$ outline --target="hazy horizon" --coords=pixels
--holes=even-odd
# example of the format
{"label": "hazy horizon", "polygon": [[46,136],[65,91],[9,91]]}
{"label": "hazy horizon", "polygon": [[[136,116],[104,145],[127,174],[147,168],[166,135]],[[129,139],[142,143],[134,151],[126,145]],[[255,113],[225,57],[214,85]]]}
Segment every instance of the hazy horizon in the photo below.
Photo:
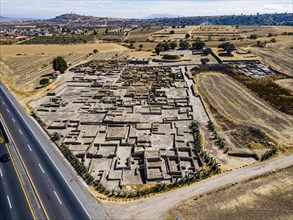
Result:
{"label": "hazy horizon", "polygon": [[168,14],[182,16],[196,16],[219,15],[232,15],[264,13],[283,13],[285,12],[292,13],[292,0],[281,0],[277,1],[273,0],[220,0],[176,1],[138,1],[134,0],[130,1],[110,0],[66,0],[56,1],[44,0],[40,1],[32,0],[25,1],[13,0],[1,0],[1,16],[19,18],[52,18],[65,13],[73,13],[101,17],[128,18],[143,18],[155,14]]}

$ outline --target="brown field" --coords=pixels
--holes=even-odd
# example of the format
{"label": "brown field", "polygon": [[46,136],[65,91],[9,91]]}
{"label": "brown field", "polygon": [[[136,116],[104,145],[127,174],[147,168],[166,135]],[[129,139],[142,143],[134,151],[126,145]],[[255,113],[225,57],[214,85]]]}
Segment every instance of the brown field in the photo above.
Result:
{"label": "brown field", "polygon": [[131,40],[135,40],[137,42],[145,42],[151,35],[151,34],[156,32],[162,29],[161,28],[160,26],[154,26],[156,27],[152,27],[148,28],[149,27],[143,28],[139,28],[129,31],[127,37],[124,39]]}
{"label": "brown field", "polygon": [[287,75],[292,77],[293,75],[292,63],[293,55],[293,50],[292,48],[293,44],[292,40],[292,36],[284,37],[280,37],[276,39],[282,41],[283,42],[280,42],[267,44],[267,47],[263,48],[253,47],[246,48],[248,49],[262,58],[263,62],[268,65],[273,69],[279,72]]}
{"label": "brown field", "polygon": [[292,192],[293,190],[293,167],[291,167],[250,180],[231,186],[214,191],[188,200],[171,209],[169,219],[175,219],[176,216],[183,220],[192,219],[239,219],[243,220],[258,219],[293,219],[293,210],[292,206],[293,196]]}
{"label": "brown field", "polygon": [[[240,133],[235,136],[246,135],[240,138],[249,138],[245,136],[252,136],[255,143],[258,137],[265,140],[267,136],[277,144],[277,146],[291,148],[293,147],[292,140],[292,132],[293,120],[292,116],[284,114],[280,112],[253,94],[238,82],[226,75],[213,72],[206,72],[208,73],[203,73],[198,76],[200,91],[207,100],[210,105],[223,117],[229,120],[233,124],[241,128]],[[252,143],[248,143],[251,146],[256,146]],[[239,146],[244,148],[249,146]],[[228,131],[232,133],[236,131]],[[248,129],[248,134],[245,133]],[[263,134],[264,131],[265,137]]]}
{"label": "brown field", "polygon": [[[158,41],[159,42],[164,40],[168,41],[169,40],[177,40],[184,39],[186,34],[189,33],[191,36],[192,30],[196,27],[194,26],[187,26],[183,28],[182,27],[178,28],[174,28],[170,27],[163,29],[152,34],[151,33],[150,39],[156,41],[156,42]],[[176,32],[174,34],[170,34],[170,30],[171,32],[172,30]]]}
{"label": "brown field", "polygon": [[128,49],[120,45],[112,43],[106,43],[96,44],[92,43],[94,44],[87,44],[65,45],[1,45],[0,55],[1,57],[14,56],[17,54],[36,55],[36,54],[55,55],[67,55],[70,53],[91,53],[94,49],[98,49],[100,51],[98,52],[113,51],[119,51]]}
{"label": "brown field", "polygon": [[[51,64],[54,57],[59,56],[63,56],[67,62],[71,67],[87,59],[97,56],[102,53],[111,52],[118,52],[127,51],[128,49],[117,44],[109,43],[111,44],[94,44],[72,45],[16,45],[0,46],[1,50],[0,51],[1,56],[0,61],[1,66],[0,71],[0,79],[11,85],[11,89],[16,93],[22,93],[21,97],[31,95],[27,92],[33,92],[39,85],[39,80],[43,77],[48,77],[53,71]],[[93,56],[88,56],[94,49],[98,49],[99,53]]]}
{"label": "brown field", "polygon": [[293,94],[293,79],[291,78],[288,79],[283,79],[277,80],[274,82],[283,88],[290,90]]}

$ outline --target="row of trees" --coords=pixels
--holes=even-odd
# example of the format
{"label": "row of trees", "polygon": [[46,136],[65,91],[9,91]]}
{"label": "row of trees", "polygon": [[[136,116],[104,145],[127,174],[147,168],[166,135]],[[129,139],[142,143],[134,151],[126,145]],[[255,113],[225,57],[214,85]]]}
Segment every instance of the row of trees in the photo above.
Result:
{"label": "row of trees", "polygon": [[54,139],[56,144],[60,150],[76,171],[84,180],[89,185],[93,183],[94,179],[88,172],[88,170],[84,163],[80,162],[78,159],[64,143],[60,144],[59,145],[56,141],[60,139],[60,136],[55,134],[52,134],[51,136],[51,140],[52,138]]}
{"label": "row of trees", "polygon": [[215,145],[219,147],[219,149],[223,149],[225,146],[225,142],[223,138],[219,137],[216,131],[214,124],[213,125],[212,121],[209,120],[207,124],[207,126],[208,130],[212,133],[213,137],[212,137],[214,141]]}
{"label": "row of trees", "polygon": [[[171,41],[173,42],[162,42],[158,43],[155,49],[155,53],[156,52],[158,56],[160,52],[167,51],[170,49],[176,49],[178,45],[176,41]],[[197,50],[201,50],[205,47],[205,43],[199,38],[197,38],[196,41],[191,44],[192,45],[192,49]],[[181,39],[179,43],[179,48],[183,50],[191,48],[190,47],[190,42],[186,39]],[[212,51],[210,50],[212,49],[208,48],[203,52],[208,54],[205,55],[207,55]]]}
{"label": "row of trees", "polygon": [[190,128],[194,135],[194,146],[195,150],[199,156],[203,157],[203,163],[205,163],[209,168],[205,175],[210,176],[208,175],[220,173],[221,171],[220,164],[211,156],[205,151],[204,151],[202,143],[202,137],[200,131],[200,125],[199,121],[192,121]]}

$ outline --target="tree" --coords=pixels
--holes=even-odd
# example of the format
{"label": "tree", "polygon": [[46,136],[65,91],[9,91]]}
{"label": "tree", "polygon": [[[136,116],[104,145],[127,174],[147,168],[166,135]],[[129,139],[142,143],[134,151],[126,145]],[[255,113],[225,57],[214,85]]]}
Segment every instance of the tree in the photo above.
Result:
{"label": "tree", "polygon": [[276,43],[276,41],[277,43],[276,38],[273,38],[269,41],[272,43]]}
{"label": "tree", "polygon": [[188,32],[185,36],[185,38],[188,38],[186,39],[190,38],[190,34]]}
{"label": "tree", "polygon": [[206,55],[206,56],[210,54],[212,52],[211,48],[207,48],[203,50],[204,55]]}
{"label": "tree", "polygon": [[192,48],[196,50],[201,50],[205,45],[205,44],[202,40],[198,39],[196,41],[192,43]]}
{"label": "tree", "polygon": [[68,68],[68,66],[66,62],[63,57],[57,56],[59,57],[54,58],[53,61],[53,69],[56,71],[61,71],[59,72],[64,73]]}
{"label": "tree", "polygon": [[170,34],[175,34],[175,32],[176,31],[172,30],[171,29]]}
{"label": "tree", "polygon": [[49,83],[49,79],[48,78],[44,78],[40,80],[40,85],[45,86],[47,86]]}
{"label": "tree", "polygon": [[139,49],[141,50],[143,48],[143,44],[139,44]]}
{"label": "tree", "polygon": [[179,44],[179,46],[182,50],[190,48],[189,47],[189,42],[186,40],[181,40]]}
{"label": "tree", "polygon": [[262,48],[264,48],[266,43],[265,42],[257,41],[257,45],[255,46]]}
{"label": "tree", "polygon": [[52,133],[50,136],[52,141],[59,141],[60,139],[60,134],[56,132]]}
{"label": "tree", "polygon": [[177,43],[174,41],[170,43],[170,47],[171,49],[175,49],[177,47]]}
{"label": "tree", "polygon": [[161,46],[156,46],[155,51],[158,56],[160,53],[160,52],[164,51],[164,48]]}
{"label": "tree", "polygon": [[98,51],[99,50],[95,49],[94,48],[93,53],[98,53]]}
{"label": "tree", "polygon": [[200,60],[203,65],[204,65],[210,61],[210,59],[206,58],[201,58],[201,60]]}
{"label": "tree", "polygon": [[220,48],[224,49],[228,54],[231,54],[232,51],[236,50],[235,46],[233,46],[235,45],[229,42],[226,42],[221,44],[217,47]]}
{"label": "tree", "polygon": [[162,46],[164,49],[164,51],[168,51],[170,48],[170,47],[169,43],[165,42],[162,44]]}
{"label": "tree", "polygon": [[255,34],[251,34],[249,38],[252,39],[257,39],[259,37]]}

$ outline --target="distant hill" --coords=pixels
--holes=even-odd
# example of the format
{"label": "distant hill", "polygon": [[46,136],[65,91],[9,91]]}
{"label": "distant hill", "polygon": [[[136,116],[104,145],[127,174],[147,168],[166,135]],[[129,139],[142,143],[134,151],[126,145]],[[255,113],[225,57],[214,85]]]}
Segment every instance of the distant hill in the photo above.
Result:
{"label": "distant hill", "polygon": [[2,16],[0,16],[0,22],[13,22],[24,21],[28,21],[35,20],[37,19],[29,18],[13,18]]}
{"label": "distant hill", "polygon": [[[100,17],[80,15],[72,13],[70,14],[64,14],[51,19],[30,21],[24,23],[27,25],[50,26],[56,26],[56,25],[70,28],[103,27],[119,27],[144,26],[165,26],[200,25],[204,24],[221,25],[276,25],[293,26],[293,14],[291,13],[260,14],[256,15],[233,15],[211,16],[198,16],[180,17],[175,15],[165,14],[154,14],[142,19],[124,19],[120,18]],[[29,19],[17,19],[22,21],[22,24]],[[10,18],[2,18],[5,19],[9,21]]]}
{"label": "distant hill", "polygon": [[274,14],[269,14],[247,15],[234,15],[212,16],[195,16],[175,18],[163,18],[158,21],[159,25],[165,25],[169,26],[176,25],[199,25],[203,24],[224,25],[276,25],[293,26],[293,13],[276,13]]}
{"label": "distant hill", "polygon": [[164,18],[176,18],[181,16],[169,14],[153,14],[146,17],[140,19],[149,19]]}

